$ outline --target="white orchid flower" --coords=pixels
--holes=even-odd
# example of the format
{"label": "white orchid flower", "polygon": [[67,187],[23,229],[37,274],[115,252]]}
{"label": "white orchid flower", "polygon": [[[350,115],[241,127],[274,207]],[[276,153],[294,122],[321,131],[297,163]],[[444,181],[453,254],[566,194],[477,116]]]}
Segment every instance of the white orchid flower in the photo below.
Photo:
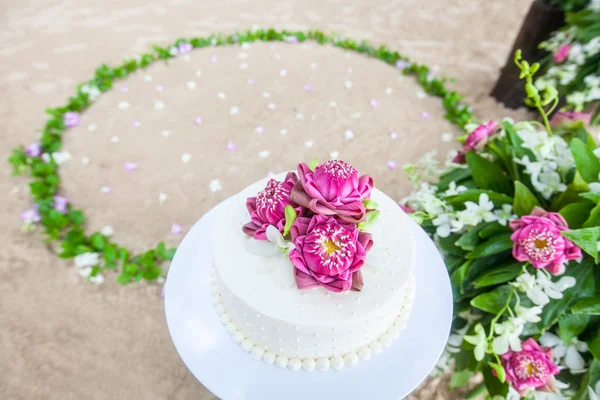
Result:
{"label": "white orchid flower", "polygon": [[590,399],[591,400],[600,400],[600,380],[598,383],[597,381],[595,385],[593,388],[589,386],[588,387],[588,396]]}
{"label": "white orchid flower", "polygon": [[521,320],[523,324],[526,323],[536,323],[541,321],[539,315],[542,311],[542,307],[536,306],[529,308],[524,307],[518,304],[515,309],[517,314],[517,318]]}
{"label": "white orchid flower", "polygon": [[295,247],[293,243],[284,239],[280,231],[274,225],[269,225],[266,230],[267,240],[257,240],[253,238],[249,238],[246,243],[246,248],[251,254],[268,257],[290,252]]}
{"label": "white orchid flower", "polygon": [[580,353],[585,353],[589,351],[588,347],[586,343],[578,340],[577,338],[573,338],[570,343],[566,346],[558,336],[550,332],[545,332],[540,338],[539,340],[542,346],[553,348],[553,357],[556,364],[568,368],[571,374],[580,374],[586,372],[585,361]]}
{"label": "white orchid flower", "polygon": [[474,356],[477,361],[481,361],[484,357],[488,346],[487,339],[484,328],[481,324],[477,324],[474,329],[475,335],[465,335],[464,340],[471,344],[475,345],[474,352]]}
{"label": "white orchid flower", "polygon": [[495,210],[494,213],[496,217],[499,224],[503,226],[506,226],[509,222],[518,218],[517,215],[513,214],[512,211],[512,205],[508,204],[503,204],[501,210]]}
{"label": "white orchid flower", "polygon": [[519,337],[523,330],[524,326],[521,320],[517,318],[511,318],[503,323],[494,325],[494,331],[498,336],[492,341],[492,348],[495,353],[499,355],[506,353],[510,349],[516,352],[522,350],[520,338]]}

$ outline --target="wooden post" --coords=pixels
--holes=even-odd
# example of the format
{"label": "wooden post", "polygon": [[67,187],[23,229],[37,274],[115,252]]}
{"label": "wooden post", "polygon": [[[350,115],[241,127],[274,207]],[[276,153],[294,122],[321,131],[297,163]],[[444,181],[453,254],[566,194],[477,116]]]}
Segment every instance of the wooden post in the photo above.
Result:
{"label": "wooden post", "polygon": [[507,58],[506,65],[502,68],[501,73],[490,95],[507,107],[514,109],[523,106],[523,102],[525,95],[523,82],[519,80],[519,71],[513,61],[515,50],[521,49],[523,58],[531,64],[543,58],[547,53],[542,50],[538,49],[539,43],[547,39],[551,33],[563,26],[565,22],[564,12],[557,6],[552,6],[544,4],[542,0],[536,0],[532,4],[526,16],[519,33]]}

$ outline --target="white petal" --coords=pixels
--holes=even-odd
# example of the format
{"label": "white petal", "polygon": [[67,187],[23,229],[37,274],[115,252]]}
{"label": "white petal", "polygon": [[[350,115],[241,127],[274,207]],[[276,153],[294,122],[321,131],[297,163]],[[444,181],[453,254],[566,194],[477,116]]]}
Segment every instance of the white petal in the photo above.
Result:
{"label": "white petal", "polygon": [[548,303],[549,302],[549,298],[548,297],[543,291],[536,287],[532,287],[534,288],[529,289],[526,293],[529,299],[530,299],[537,305],[544,305]]}
{"label": "white petal", "polygon": [[475,347],[474,352],[475,358],[477,361],[481,361],[484,358],[485,352],[484,346],[481,346],[479,345]]}
{"label": "white petal", "polygon": [[544,291],[547,296],[553,299],[561,299],[563,296],[562,292],[553,288],[549,286],[544,289]]}
{"label": "white petal", "polygon": [[250,253],[259,256],[263,256],[267,257],[276,255],[281,253],[277,245],[274,244],[269,241],[265,240],[257,240],[253,238],[249,238],[246,243],[246,250]]}
{"label": "white petal", "polygon": [[576,283],[576,279],[570,276],[564,276],[558,281],[553,285],[556,290],[560,290],[561,292],[569,288],[573,287]]}
{"label": "white petal", "polygon": [[511,336],[509,339],[509,343],[511,350],[517,352],[522,350],[521,343],[521,342],[518,335],[514,336]]}
{"label": "white petal", "polygon": [[566,355],[564,361],[566,366],[571,370],[581,370],[585,368],[585,361],[574,346],[570,346],[567,348]]}
{"label": "white petal", "polygon": [[286,248],[286,242],[283,237],[281,233],[275,226],[271,225],[269,225],[266,230],[266,235],[268,240],[273,243],[282,248]]}
{"label": "white petal", "polygon": [[437,227],[436,232],[440,237],[444,238],[449,236],[451,232],[450,225],[442,225]]}
{"label": "white petal", "polygon": [[562,342],[558,336],[550,332],[546,332],[540,337],[539,341],[542,346],[547,347],[554,347],[562,343]]}
{"label": "white petal", "polygon": [[499,355],[503,354],[507,352],[509,348],[509,344],[508,341],[505,336],[499,336],[494,339],[492,343],[492,348],[495,353]]}
{"label": "white petal", "polygon": [[[592,388],[588,386],[588,396],[590,400],[600,400],[600,392],[596,392],[592,390]],[[600,382],[596,385],[598,386],[600,383]]]}

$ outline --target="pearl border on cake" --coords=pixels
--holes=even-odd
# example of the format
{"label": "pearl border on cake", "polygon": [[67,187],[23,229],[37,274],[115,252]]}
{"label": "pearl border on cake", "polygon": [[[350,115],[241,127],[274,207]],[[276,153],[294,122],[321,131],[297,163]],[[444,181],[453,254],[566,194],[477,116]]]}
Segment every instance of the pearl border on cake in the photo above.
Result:
{"label": "pearl border on cake", "polygon": [[243,350],[251,355],[254,360],[263,361],[269,365],[273,364],[282,369],[287,368],[293,372],[302,369],[307,372],[318,370],[324,372],[332,368],[339,371],[346,366],[353,367],[361,360],[368,361],[372,356],[380,354],[384,348],[388,348],[400,335],[405,328],[412,309],[416,287],[416,280],[414,272],[410,278],[402,308],[395,321],[379,338],[368,345],[362,347],[356,351],[330,357],[325,357],[317,359],[312,358],[298,359],[276,354],[256,345],[242,332],[232,320],[222,300],[220,289],[216,280],[215,269],[211,267],[210,278],[212,301],[218,316],[235,343],[240,345]]}

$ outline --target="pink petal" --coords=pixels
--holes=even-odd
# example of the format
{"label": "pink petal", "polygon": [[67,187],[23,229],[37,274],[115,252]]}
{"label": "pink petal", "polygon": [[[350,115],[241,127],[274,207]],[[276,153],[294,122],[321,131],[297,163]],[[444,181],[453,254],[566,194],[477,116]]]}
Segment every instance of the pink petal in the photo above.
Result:
{"label": "pink petal", "polygon": [[126,163],[125,161],[124,167],[126,171],[134,171],[138,168],[138,164],[131,162],[127,161]]}
{"label": "pink petal", "polygon": [[395,161],[391,160],[387,162],[388,169],[391,170],[395,170],[397,167],[397,165]]}
{"label": "pink petal", "polygon": [[128,87],[126,86],[121,86],[120,89],[120,91],[124,93],[128,92]]}
{"label": "pink petal", "polygon": [[141,126],[141,122],[137,121],[134,121],[132,124],[133,127],[135,128],[139,128]]}
{"label": "pink petal", "polygon": [[230,141],[229,141],[226,147],[227,151],[235,151],[236,149],[236,144],[234,142]]}
{"label": "pink petal", "polygon": [[180,224],[174,223],[171,228],[171,233],[175,235],[180,235],[182,232],[182,227]]}
{"label": "pink petal", "polygon": [[255,127],[255,129],[256,133],[260,134],[264,133],[265,129],[262,125]]}
{"label": "pink petal", "polygon": [[310,85],[304,85],[304,91],[306,92],[310,92],[312,89]]}
{"label": "pink petal", "polygon": [[398,137],[398,133],[394,131],[393,130],[390,134],[391,139],[397,139]]}
{"label": "pink petal", "polygon": [[162,92],[164,89],[165,88],[161,85],[157,85],[156,88],[156,89],[158,92]]}
{"label": "pink petal", "polygon": [[199,116],[195,118],[194,121],[195,124],[200,124],[202,122],[202,118]]}
{"label": "pink petal", "polygon": [[421,118],[424,119],[430,119],[431,117],[431,115],[427,112],[422,112],[421,114]]}
{"label": "pink petal", "polygon": [[256,80],[253,78],[248,78],[247,82],[250,86],[251,85],[255,84]]}
{"label": "pink petal", "polygon": [[376,99],[372,99],[370,102],[370,106],[374,108],[378,107],[379,104],[377,100]]}

